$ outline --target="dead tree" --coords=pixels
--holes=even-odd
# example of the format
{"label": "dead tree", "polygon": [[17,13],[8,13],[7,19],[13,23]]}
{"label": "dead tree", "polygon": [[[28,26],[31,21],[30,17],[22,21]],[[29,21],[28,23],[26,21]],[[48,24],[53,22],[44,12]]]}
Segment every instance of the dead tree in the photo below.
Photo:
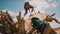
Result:
{"label": "dead tree", "polygon": [[55,18],[52,17],[57,13],[55,13],[51,15],[47,15],[46,17],[47,18],[43,20],[49,22],[55,21],[55,22],[60,24],[60,22]]}
{"label": "dead tree", "polygon": [[1,27],[2,33],[3,34],[12,34],[16,33],[17,34],[17,30],[18,31],[12,18],[8,12],[8,11],[4,12],[1,12],[1,13],[0,17],[1,15],[0,19],[0,23],[4,26]]}
{"label": "dead tree", "polygon": [[10,26],[10,31],[11,29],[12,34],[15,34],[13,33],[17,34],[18,31],[12,18],[6,10],[7,16],[7,21]]}
{"label": "dead tree", "polygon": [[26,34],[25,29],[25,22],[24,18],[21,17],[21,12],[19,12],[19,15],[17,17],[18,23],[17,21],[18,26],[17,24],[18,28],[17,26],[18,30],[18,34]]}
{"label": "dead tree", "polygon": [[15,24],[12,17],[10,15],[6,9],[6,13],[9,18],[9,20],[13,22],[12,24],[14,25]]}
{"label": "dead tree", "polygon": [[6,20],[6,16],[5,12],[2,12],[1,10],[0,20],[0,24],[2,24],[2,30],[1,28],[2,32],[0,33],[5,34],[11,34],[11,32],[9,28],[8,24]]}

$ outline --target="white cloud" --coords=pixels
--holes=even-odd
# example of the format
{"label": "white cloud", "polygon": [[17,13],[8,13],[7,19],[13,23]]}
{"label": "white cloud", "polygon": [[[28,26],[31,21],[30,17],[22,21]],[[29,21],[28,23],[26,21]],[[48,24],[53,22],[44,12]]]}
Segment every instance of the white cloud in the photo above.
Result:
{"label": "white cloud", "polygon": [[35,6],[35,10],[36,12],[41,10],[44,11],[45,9],[50,7],[50,3],[49,5],[45,0],[30,0],[32,1],[28,1],[31,5]]}
{"label": "white cloud", "polygon": [[[47,1],[43,0],[27,0],[31,5],[35,6],[35,10],[36,12],[41,10],[45,12],[44,10],[50,8],[50,7],[55,8],[59,6],[60,2],[56,2],[56,0],[48,0],[48,1],[53,3],[48,3]],[[53,1],[54,2],[52,2],[52,1]]]}
{"label": "white cloud", "polygon": [[17,18],[13,18],[14,22],[17,22]]}
{"label": "white cloud", "polygon": [[48,2],[52,2],[52,0],[48,0]]}
{"label": "white cloud", "polygon": [[[11,16],[16,15],[15,12],[7,10],[8,12]],[[4,12],[6,12],[6,10],[1,10]]]}
{"label": "white cloud", "polygon": [[56,8],[58,6],[58,2],[55,1],[50,5],[54,8]]}
{"label": "white cloud", "polygon": [[55,22],[50,22],[50,25],[53,29],[56,28],[60,27],[60,24],[59,24]]}

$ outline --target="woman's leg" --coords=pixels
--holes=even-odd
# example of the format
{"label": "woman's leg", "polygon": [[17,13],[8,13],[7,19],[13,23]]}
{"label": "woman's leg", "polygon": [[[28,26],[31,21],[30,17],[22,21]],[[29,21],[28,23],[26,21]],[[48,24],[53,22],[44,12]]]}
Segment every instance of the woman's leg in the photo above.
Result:
{"label": "woman's leg", "polygon": [[24,17],[27,13],[27,9],[25,9],[25,12]]}
{"label": "woman's leg", "polygon": [[29,5],[29,8],[33,9],[30,11],[33,12],[34,8],[33,6]]}

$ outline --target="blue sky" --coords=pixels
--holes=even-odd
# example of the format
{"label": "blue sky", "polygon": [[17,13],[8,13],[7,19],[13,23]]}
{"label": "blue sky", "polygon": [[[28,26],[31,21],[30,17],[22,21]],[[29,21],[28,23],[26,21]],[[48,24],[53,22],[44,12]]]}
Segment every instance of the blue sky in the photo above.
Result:
{"label": "blue sky", "polygon": [[[6,9],[14,12],[18,12],[22,10],[23,10],[23,8],[25,0],[0,0],[0,10],[2,10]],[[60,18],[58,17],[60,17],[59,13],[60,15],[60,3],[57,2],[60,2],[60,0],[45,0],[47,2],[50,4],[51,4],[55,1],[56,1],[56,5],[57,7],[50,7],[44,11],[48,14],[51,14],[56,13],[56,17]],[[57,6],[57,5],[58,5],[59,6]]]}
{"label": "blue sky", "polygon": [[24,4],[25,0],[0,0],[0,10],[6,9],[12,11],[17,12],[23,9]]}

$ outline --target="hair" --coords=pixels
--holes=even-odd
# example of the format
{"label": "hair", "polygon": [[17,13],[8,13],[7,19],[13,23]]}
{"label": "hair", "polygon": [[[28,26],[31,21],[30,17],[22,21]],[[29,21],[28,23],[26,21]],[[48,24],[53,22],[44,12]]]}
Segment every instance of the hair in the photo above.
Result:
{"label": "hair", "polygon": [[[24,9],[29,9],[29,2],[25,2],[24,7]],[[28,7],[27,8],[27,6],[28,6]]]}

